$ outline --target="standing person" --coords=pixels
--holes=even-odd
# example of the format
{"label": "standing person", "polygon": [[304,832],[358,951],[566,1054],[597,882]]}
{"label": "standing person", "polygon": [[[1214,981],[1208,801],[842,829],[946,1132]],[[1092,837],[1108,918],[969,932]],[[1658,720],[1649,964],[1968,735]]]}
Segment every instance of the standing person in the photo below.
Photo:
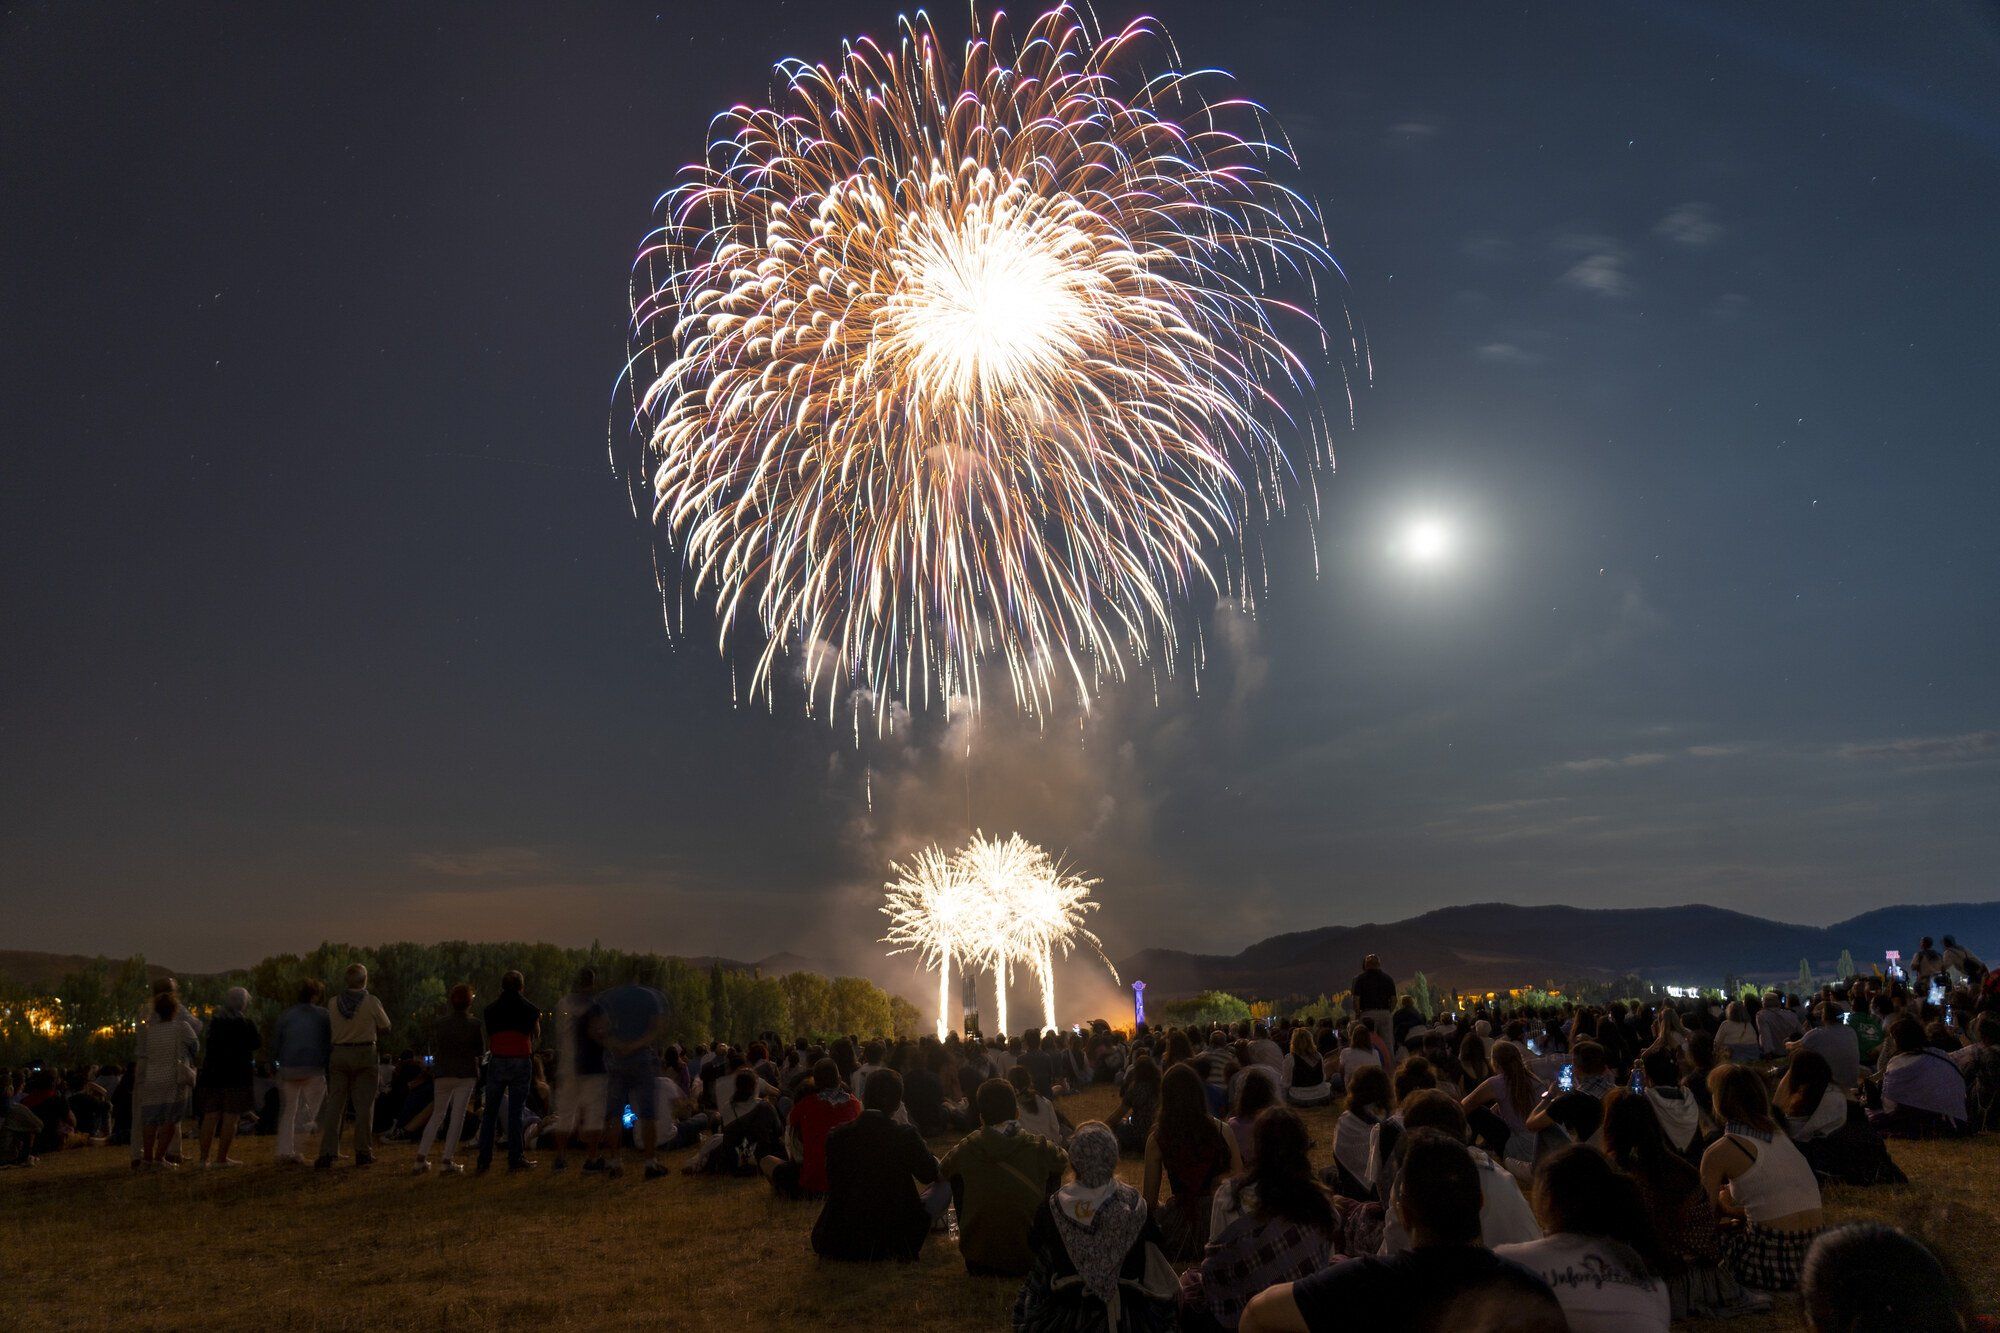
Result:
{"label": "standing person", "polygon": [[1944,968],[1943,957],[1935,947],[1931,937],[1922,937],[1919,948],[1913,953],[1908,966],[1912,991],[1920,1001],[1926,998],[1931,978],[1940,974]]}
{"label": "standing person", "polygon": [[195,1091],[196,1111],[200,1121],[200,1163],[205,1168],[210,1165],[210,1150],[218,1145],[214,1166],[233,1167],[243,1164],[228,1155],[243,1115],[253,1110],[253,1056],[262,1041],[255,1022],[247,1016],[248,991],[239,985],[228,990],[222,1010],[209,1025],[207,1045]]}
{"label": "standing person", "polygon": [[[553,1013],[553,1041],[555,1049],[554,1117],[552,1129],[557,1151],[553,1169],[566,1169],[568,1149],[580,1141],[581,1110],[588,1102],[580,1087],[577,1067],[580,1036],[587,1035],[588,1014],[595,1004],[596,979],[594,969],[585,967],[578,971],[572,991],[558,1000]],[[597,1108],[592,1118],[593,1125],[602,1125],[602,1082],[596,1089]],[[598,1076],[602,1075],[600,1046]]]}
{"label": "standing person", "polygon": [[355,1167],[372,1166],[374,1104],[379,1085],[377,1041],[392,1027],[385,1008],[367,989],[367,967],[357,962],[345,970],[345,989],[328,1008],[332,1049],[328,1071],[328,1087],[320,1115],[320,1146],[314,1169],[330,1169],[340,1144],[343,1114],[351,1109],[354,1120]]}
{"label": "standing person", "polygon": [[[145,1039],[150,1024],[160,1020],[159,1000],[163,996],[168,997],[167,1013],[184,1028],[189,1039],[198,1043],[201,1024],[180,1001],[177,982],[169,976],[156,978],[152,984],[152,997],[137,1014],[137,1029],[141,1037],[134,1070],[135,1094],[149,1091],[156,1099],[171,1091],[182,1072],[183,1061],[177,1056],[161,1066],[150,1062]],[[164,1147],[157,1161],[178,1165],[180,1126],[192,1088],[191,1079],[180,1093],[181,1111],[173,1120],[165,1137]],[[130,1155],[133,1168],[140,1167],[147,1138],[142,1132],[131,1137]],[[164,1035],[156,1034],[157,1049],[164,1051],[177,1049]],[[137,1110],[145,1105],[144,1096],[134,1095],[135,1122],[144,1123]]]}
{"label": "standing person", "polygon": [[448,1010],[433,1033],[433,1111],[424,1126],[413,1171],[419,1175],[431,1169],[429,1154],[441,1127],[445,1129],[445,1140],[440,1170],[447,1174],[460,1174],[464,1169],[454,1158],[464,1127],[470,1098],[478,1080],[480,1059],[485,1047],[483,1028],[470,1012],[475,993],[468,983],[455,984],[448,996]]}
{"label": "standing person", "polygon": [[[581,1143],[585,1154],[584,1171],[594,1173],[604,1171],[603,1139],[606,1128],[607,1077],[606,1052],[602,1038],[604,1009],[594,999],[594,974],[587,969],[579,979],[579,991],[566,999],[571,1016],[557,1020],[570,1031],[569,1068],[557,1091],[559,1101],[567,1099],[566,1119],[557,1124],[557,1155],[554,1169],[565,1169],[567,1149]],[[591,980],[592,990],[581,989],[585,977]]]}
{"label": "standing person", "polygon": [[332,1048],[331,1023],[322,1003],[326,989],[321,981],[309,978],[301,982],[293,1005],[280,1014],[273,1034],[280,1104],[275,1161],[285,1165],[302,1165],[297,1138],[316,1122],[327,1084],[327,1070]]}
{"label": "standing person", "polygon": [[[603,1011],[591,1021],[591,1031],[606,1051],[605,1126],[622,1125],[623,1109],[629,1104],[635,1112],[638,1148],[646,1161],[644,1179],[655,1180],[669,1174],[658,1156],[658,1083],[661,1066],[656,1044],[664,1027],[666,1003],[662,993],[640,982],[642,961],[635,957],[627,965],[625,983],[601,994],[596,1004]],[[614,1160],[606,1165],[605,1174],[612,1179],[622,1174],[622,1164]]]}
{"label": "standing person", "polygon": [[525,998],[523,974],[511,969],[502,976],[502,994],[483,1011],[488,1054],[484,1112],[480,1131],[477,1174],[485,1174],[490,1168],[504,1101],[507,1127],[508,1167],[510,1172],[530,1169],[536,1164],[525,1157],[523,1120],[533,1074],[532,1061],[534,1046],[540,1034],[540,1010]]}
{"label": "standing person", "polygon": [[171,978],[156,984],[151,1009],[139,1032],[137,1084],[133,1098],[142,1132],[138,1137],[144,1166],[161,1167],[179,1164],[168,1154],[187,1110],[194,1081],[193,1064],[198,1044],[195,1027],[180,1004]]}
{"label": "standing person", "polygon": [[1356,1018],[1373,1020],[1372,1031],[1386,1042],[1394,1042],[1393,1014],[1396,1003],[1396,988],[1394,980],[1382,969],[1378,956],[1371,953],[1364,957],[1361,971],[1351,984]]}

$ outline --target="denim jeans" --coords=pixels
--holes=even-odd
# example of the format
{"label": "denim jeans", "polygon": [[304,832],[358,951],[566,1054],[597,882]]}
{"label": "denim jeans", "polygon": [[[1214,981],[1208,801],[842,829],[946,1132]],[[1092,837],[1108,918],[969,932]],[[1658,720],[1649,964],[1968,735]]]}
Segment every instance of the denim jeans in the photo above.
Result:
{"label": "denim jeans", "polygon": [[478,1165],[483,1169],[491,1164],[503,1099],[507,1106],[508,1161],[512,1165],[524,1161],[523,1120],[531,1079],[532,1062],[529,1057],[489,1057],[486,1079],[486,1098],[479,1139]]}

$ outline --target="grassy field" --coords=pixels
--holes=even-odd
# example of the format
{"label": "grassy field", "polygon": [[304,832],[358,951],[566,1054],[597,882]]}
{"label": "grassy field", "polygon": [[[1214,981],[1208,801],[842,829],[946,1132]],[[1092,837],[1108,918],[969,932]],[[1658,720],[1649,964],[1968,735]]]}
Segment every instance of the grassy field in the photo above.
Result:
{"label": "grassy field", "polygon": [[[815,1206],[776,1200],[761,1181],[672,1178],[647,1184],[632,1173],[615,1182],[540,1169],[524,1176],[411,1176],[412,1148],[388,1144],[370,1170],[284,1171],[271,1165],[272,1139],[237,1140],[241,1171],[133,1174],[122,1148],[62,1153],[32,1169],[0,1172],[0,1262],[6,1327],[218,1330],[503,1327],[592,1330],[618,1318],[673,1328],[990,1329],[1005,1326],[1016,1283],[966,1277],[950,1244],[933,1241],[916,1265],[847,1266],[818,1262],[806,1243]],[[1895,1155],[1915,1182],[1905,1189],[1835,1190],[1828,1197],[1832,1219],[1879,1218],[1918,1232],[1946,1255],[1984,1312],[2000,1309],[2000,1137],[1966,1143],[1897,1145]],[[1062,1103],[1072,1121],[1107,1114],[1115,1100],[1095,1090]],[[1736,1333],[1801,1326],[1794,1301],[1772,1318],[1730,1322]],[[1309,1114],[1321,1160],[1331,1151],[1332,1112]],[[1136,1183],[1139,1164],[1127,1161],[1121,1172]]]}

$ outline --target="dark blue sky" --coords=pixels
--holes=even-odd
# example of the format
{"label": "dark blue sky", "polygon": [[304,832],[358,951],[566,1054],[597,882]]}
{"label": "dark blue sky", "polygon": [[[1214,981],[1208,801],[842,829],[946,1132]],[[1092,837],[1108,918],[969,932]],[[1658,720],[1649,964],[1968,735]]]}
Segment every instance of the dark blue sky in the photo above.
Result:
{"label": "dark blue sky", "polygon": [[[1215,624],[1203,693],[1115,691],[1094,720],[1037,733],[1004,714],[866,745],[804,717],[794,698],[738,711],[710,636],[670,645],[661,627],[646,543],[605,460],[632,250],[713,110],[766,97],[775,58],[832,56],[843,33],[892,29],[895,5],[739,2],[726,6],[9,6],[0,18],[0,346],[8,370],[0,512],[6,631],[0,662],[0,898],[10,946],[144,952],[184,967],[226,965],[332,938],[538,937],[708,952],[865,956],[884,862],[925,838],[1018,827],[1102,877],[1106,944],[1235,947],[1267,933],[1485,899],[1625,906],[1702,900],[1817,923],[1890,901],[1992,898],[2000,845],[2000,322],[2000,19],[1975,4],[1178,4],[1159,7],[1188,64],[1227,66],[1293,136],[1374,358],[1318,519],[1319,575],[1300,513],[1271,533],[1272,584],[1257,619]],[[1454,560],[1422,574],[1387,554],[1396,532],[1419,513],[1445,514],[1460,536]]]}

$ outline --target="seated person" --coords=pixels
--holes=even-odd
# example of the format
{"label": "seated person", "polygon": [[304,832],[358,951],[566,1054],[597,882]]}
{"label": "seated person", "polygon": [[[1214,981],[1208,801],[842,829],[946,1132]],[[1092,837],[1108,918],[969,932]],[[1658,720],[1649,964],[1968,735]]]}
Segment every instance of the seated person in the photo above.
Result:
{"label": "seated person", "polygon": [[1810,1165],[1776,1122],[1762,1078],[1746,1065],[1720,1065],[1710,1076],[1712,1104],[1724,1132],[1704,1153],[1700,1168],[1705,1191],[1724,1220],[1739,1224],[1723,1235],[1724,1258],[1741,1283],[1760,1291],[1788,1291],[1797,1288],[1806,1250],[1822,1225],[1822,1202],[1818,1181]]}
{"label": "seated person", "polygon": [[1955,1333],[1975,1325],[1953,1303],[1954,1283],[1932,1251],[1902,1232],[1878,1223],[1856,1223],[1822,1232],[1807,1252],[1801,1286],[1809,1327],[1819,1333],[1857,1333],[1861,1330],[1897,1330],[1901,1333]]}
{"label": "seated person", "polygon": [[1546,1281],[1563,1307],[1572,1333],[1668,1333],[1671,1309],[1667,1287],[1646,1255],[1658,1247],[1638,1185],[1593,1148],[1573,1144],[1543,1158],[1536,1168],[1533,1206],[1546,1235],[1542,1239],[1494,1247],[1496,1255],[1517,1262]]}
{"label": "seated person", "polygon": [[1376,1129],[1390,1114],[1391,1087],[1386,1073],[1379,1065],[1360,1071],[1348,1091],[1347,1106],[1336,1122],[1333,1152],[1334,1162],[1328,1182],[1341,1196],[1364,1202],[1376,1201],[1378,1196],[1369,1180],[1369,1156]]}
{"label": "seated person", "polygon": [[[1401,1108],[1404,1131],[1396,1145],[1396,1167],[1390,1178],[1380,1253],[1393,1254],[1409,1249],[1414,1240],[1400,1225],[1396,1200],[1405,1143],[1416,1129],[1433,1130],[1463,1145],[1469,1142],[1469,1127],[1462,1108],[1447,1094],[1432,1089],[1415,1093]],[[1541,1230],[1513,1174],[1482,1150],[1468,1147],[1469,1155],[1479,1173],[1482,1199],[1480,1217],[1482,1243],[1489,1247],[1541,1238]]]}
{"label": "seated person", "polygon": [[1692,1163],[1697,1160],[1705,1144],[1701,1127],[1701,1107],[1693,1095],[1685,1088],[1677,1059],[1665,1049],[1653,1049],[1641,1059],[1642,1095],[1668,1144]]}
{"label": "seated person", "polygon": [[1243,1175],[1217,1191],[1210,1242],[1201,1263],[1182,1276],[1180,1326],[1184,1333],[1200,1329],[1234,1329],[1247,1302],[1273,1283],[1303,1278],[1323,1268],[1341,1230],[1331,1200],[1315,1178],[1309,1156],[1310,1141],[1303,1120],[1290,1108],[1274,1107],[1260,1114],[1255,1124],[1252,1163]]}
{"label": "seated person", "polygon": [[1020,1277],[1028,1272],[1032,1258],[1028,1243],[1029,1232],[1038,1210],[1058,1184],[1067,1160],[1061,1148],[1019,1125],[1015,1090],[1003,1080],[992,1079],[981,1085],[974,1100],[982,1125],[950,1150],[939,1164],[939,1173],[950,1183],[958,1214],[961,1254],[969,1273]]}
{"label": "seated person", "polygon": [[1920,1023],[1907,1013],[1890,1023],[1884,1049],[1887,1055],[1879,1085],[1881,1109],[1870,1113],[1871,1124],[1884,1136],[1918,1138],[1963,1133],[1967,1126],[1966,1079],[1950,1055],[1932,1046]]}
{"label": "seated person", "polygon": [[1174,1327],[1174,1293],[1172,1288],[1148,1286],[1147,1254],[1160,1238],[1139,1191],[1115,1178],[1120,1149],[1116,1137],[1103,1122],[1091,1121],[1077,1127],[1069,1152],[1075,1178],[1038,1204],[1027,1236],[1030,1269],[1011,1313],[1015,1330],[1102,1329],[1115,1333],[1152,1333]]}
{"label": "seated person", "polygon": [[[827,1199],[812,1231],[812,1247],[820,1257],[856,1261],[916,1259],[935,1215],[941,1215],[950,1198],[948,1189],[938,1188],[939,1165],[914,1127],[894,1121],[902,1101],[902,1078],[895,1070],[877,1066],[868,1076],[861,1116],[829,1133],[826,1140]],[[919,1185],[933,1188],[920,1194]]]}
{"label": "seated person", "polygon": [[794,1159],[767,1155],[759,1165],[777,1193],[795,1198],[823,1196],[827,1190],[825,1143],[832,1130],[859,1117],[862,1106],[842,1087],[837,1064],[829,1058],[819,1059],[812,1068],[812,1090],[795,1102],[787,1121],[788,1132],[795,1136],[798,1152]]}
{"label": "seated person", "polygon": [[1348,1259],[1300,1280],[1274,1284],[1249,1302],[1238,1327],[1245,1333],[1342,1333],[1355,1329],[1436,1333],[1505,1327],[1512,1333],[1555,1333],[1566,1328],[1562,1307],[1542,1279],[1480,1245],[1483,1173],[1464,1144],[1436,1130],[1413,1128],[1402,1142],[1396,1217],[1412,1245],[1398,1254]]}
{"label": "seated person", "polygon": [[1791,1048],[1811,1050],[1826,1060],[1832,1072],[1834,1085],[1850,1096],[1859,1084],[1861,1069],[1861,1051],[1860,1038],[1852,1026],[1842,1020],[1842,1013],[1832,1001],[1824,1001],[1815,1009],[1816,1025],[1790,1043]]}
{"label": "seated person", "polygon": [[[1200,1257],[1209,1238],[1213,1197],[1221,1182],[1241,1171],[1240,1155],[1234,1137],[1210,1114],[1206,1086],[1191,1064],[1180,1063],[1167,1070],[1162,1080],[1160,1108],[1146,1146],[1143,1195],[1165,1238],[1165,1253],[1174,1263],[1186,1263]],[[1165,1206],[1161,1204],[1162,1185],[1172,1189]]]}
{"label": "seated person", "polygon": [[1794,1050],[1785,1073],[1775,1090],[1774,1102],[1783,1119],[1787,1133],[1798,1143],[1818,1139],[1840,1130],[1846,1124],[1849,1102],[1833,1081],[1832,1071],[1825,1058],[1811,1050],[1801,1047]]}

